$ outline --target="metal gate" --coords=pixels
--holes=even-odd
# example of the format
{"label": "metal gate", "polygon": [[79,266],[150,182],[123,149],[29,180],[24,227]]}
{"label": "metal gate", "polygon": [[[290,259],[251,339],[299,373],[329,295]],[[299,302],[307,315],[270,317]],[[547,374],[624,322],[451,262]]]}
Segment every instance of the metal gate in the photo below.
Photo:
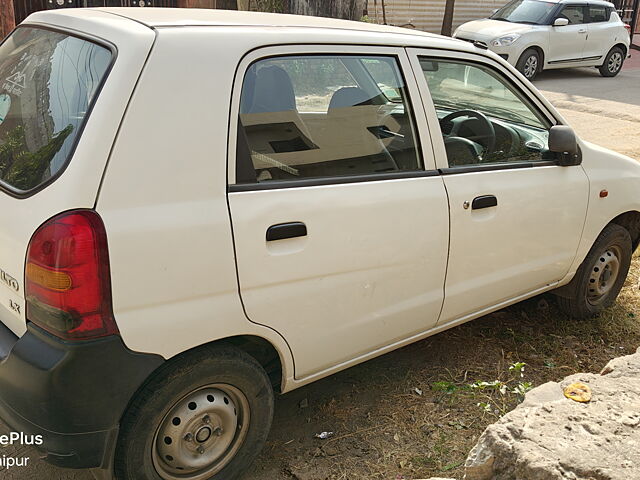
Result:
{"label": "metal gate", "polygon": [[634,32],[636,32],[639,25],[640,5],[640,0],[612,0],[619,15],[623,22],[630,25],[631,29],[630,33],[633,41]]}
{"label": "metal gate", "polygon": [[177,7],[177,0],[13,0],[15,15],[15,23],[17,24],[21,22],[30,14],[37,11],[48,9],[87,7],[127,7],[131,6],[136,7],[147,7],[151,6],[156,7]]}

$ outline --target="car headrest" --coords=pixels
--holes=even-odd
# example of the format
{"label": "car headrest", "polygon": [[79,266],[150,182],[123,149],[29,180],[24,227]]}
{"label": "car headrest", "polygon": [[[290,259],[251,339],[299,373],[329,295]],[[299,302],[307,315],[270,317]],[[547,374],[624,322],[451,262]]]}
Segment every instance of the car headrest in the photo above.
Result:
{"label": "car headrest", "polygon": [[273,65],[261,68],[257,72],[253,81],[253,93],[252,104],[246,113],[254,113],[277,112],[283,111],[296,110],[296,103],[293,85],[289,76],[285,70],[277,66]]}
{"label": "car headrest", "polygon": [[373,98],[364,90],[358,87],[344,87],[337,90],[333,95],[330,101],[329,107],[329,111],[336,108],[341,108],[366,105],[373,105],[374,103]]}

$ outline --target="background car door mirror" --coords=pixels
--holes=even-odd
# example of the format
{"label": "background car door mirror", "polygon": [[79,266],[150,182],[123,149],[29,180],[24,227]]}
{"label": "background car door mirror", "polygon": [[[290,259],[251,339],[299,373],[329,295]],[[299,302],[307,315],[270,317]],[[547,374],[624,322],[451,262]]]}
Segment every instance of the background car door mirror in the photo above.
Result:
{"label": "background car door mirror", "polygon": [[553,26],[557,26],[555,27],[561,26],[565,26],[569,24],[569,20],[566,18],[556,18],[553,23]]}
{"label": "background car door mirror", "polygon": [[577,138],[574,131],[571,127],[564,125],[557,125],[552,127],[549,131],[548,146],[550,151],[559,154],[559,165],[564,166],[580,165],[582,158],[580,150],[577,143]]}

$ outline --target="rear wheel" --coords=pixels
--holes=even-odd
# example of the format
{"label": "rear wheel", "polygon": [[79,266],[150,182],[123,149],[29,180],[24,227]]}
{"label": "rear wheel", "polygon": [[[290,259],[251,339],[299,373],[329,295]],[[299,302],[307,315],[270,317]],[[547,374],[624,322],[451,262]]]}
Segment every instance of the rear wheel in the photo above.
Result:
{"label": "rear wheel", "polygon": [[166,366],[144,387],[128,410],[124,418],[116,455],[115,469],[118,480],[231,480],[239,477],[259,453],[269,432],[273,413],[273,391],[266,373],[257,361],[241,350],[228,346],[216,346],[203,348],[189,353]]}
{"label": "rear wheel", "polygon": [[521,72],[528,80],[533,80],[541,68],[541,60],[539,52],[535,49],[531,48],[526,50],[521,56],[516,65],[517,70]]}
{"label": "rear wheel", "polygon": [[624,61],[624,54],[623,50],[619,47],[613,47],[609,52],[605,58],[603,65],[598,68],[601,75],[605,77],[613,77],[617,75],[622,68]]}
{"label": "rear wheel", "polygon": [[629,233],[625,228],[611,223],[605,228],[596,241],[570,284],[571,288],[569,295],[557,297],[560,308],[573,317],[580,318],[592,317],[612,304],[617,297],[623,285],[629,270],[632,254],[632,241]]}

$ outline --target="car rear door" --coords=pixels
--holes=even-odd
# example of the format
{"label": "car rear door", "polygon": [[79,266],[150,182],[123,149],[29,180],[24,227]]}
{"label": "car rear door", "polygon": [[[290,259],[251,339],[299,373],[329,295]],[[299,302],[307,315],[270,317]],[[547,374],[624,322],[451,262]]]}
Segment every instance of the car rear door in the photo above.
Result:
{"label": "car rear door", "polygon": [[611,16],[612,8],[602,5],[595,5],[593,4],[588,6],[588,14],[587,35],[583,57],[594,62],[603,59],[613,45],[619,41],[616,37],[621,34],[626,34],[619,22],[611,21]]}
{"label": "car rear door", "polygon": [[412,106],[411,99],[420,98],[403,49],[358,46],[281,46],[254,51],[240,63],[232,109],[230,144],[228,197],[234,235],[241,295],[249,320],[276,329],[286,340],[294,353],[296,379],[313,377],[381,352],[436,325],[442,304],[449,229],[446,192],[435,167],[421,104]]}
{"label": "car rear door", "polygon": [[571,63],[581,61],[585,47],[587,35],[586,12],[586,5],[582,4],[566,4],[554,18],[565,18],[569,20],[569,24],[565,26],[551,26],[549,33],[549,50],[545,62],[551,65]]}
{"label": "car rear door", "polygon": [[547,147],[548,130],[556,121],[542,103],[536,100],[518,80],[494,61],[476,54],[412,49],[410,53],[413,67],[417,74],[431,131],[441,130],[443,135],[433,138],[436,157],[449,195],[451,230],[450,251],[441,324],[465,319],[547,289],[566,275],[575,257],[586,215],[589,186],[587,177],[581,166],[561,167]]}

